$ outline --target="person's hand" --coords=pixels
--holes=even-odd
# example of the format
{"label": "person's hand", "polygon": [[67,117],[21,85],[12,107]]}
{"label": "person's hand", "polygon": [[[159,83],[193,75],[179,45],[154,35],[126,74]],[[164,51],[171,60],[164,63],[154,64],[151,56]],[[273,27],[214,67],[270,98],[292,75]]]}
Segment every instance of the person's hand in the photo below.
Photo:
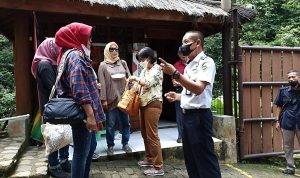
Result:
{"label": "person's hand", "polygon": [[169,75],[173,75],[173,74],[176,70],[176,68],[171,64],[167,62],[161,58],[158,59],[162,62],[161,63],[160,65],[164,73],[168,74]]}
{"label": "person's hand", "polygon": [[104,128],[102,122],[100,122],[97,124],[98,130],[104,130]]}
{"label": "person's hand", "polygon": [[132,83],[132,81],[136,81],[137,79],[137,77],[135,76],[130,76],[128,79],[129,82]]}
{"label": "person's hand", "polygon": [[107,100],[101,100],[101,104],[103,108],[104,111],[108,111],[108,105]]}
{"label": "person's hand", "polygon": [[98,83],[97,81],[97,87],[100,91],[101,89],[101,83]]}
{"label": "person's hand", "polygon": [[277,121],[275,127],[277,131],[280,131],[280,123],[278,122]]}
{"label": "person's hand", "polygon": [[94,116],[87,116],[86,128],[91,132],[94,131],[97,133],[98,131],[98,129],[95,118]]}
{"label": "person's hand", "polygon": [[164,95],[169,102],[173,102],[177,100],[178,100],[178,95],[177,97],[178,94],[172,91],[170,92],[169,92]]}

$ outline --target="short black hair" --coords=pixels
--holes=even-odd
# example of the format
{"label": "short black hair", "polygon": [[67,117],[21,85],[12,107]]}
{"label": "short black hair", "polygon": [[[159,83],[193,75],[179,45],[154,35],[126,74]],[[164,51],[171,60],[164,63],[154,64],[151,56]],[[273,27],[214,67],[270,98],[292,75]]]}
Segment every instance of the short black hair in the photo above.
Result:
{"label": "short black hair", "polygon": [[202,49],[204,46],[204,36],[202,32],[194,30],[190,30],[192,31],[188,31],[184,34],[190,34],[188,33],[192,34],[191,37],[192,40],[197,41],[199,38],[201,45]]}
{"label": "short black hair", "polygon": [[153,50],[149,47],[145,47],[141,49],[137,54],[138,57],[141,58],[148,58],[149,56],[150,60],[150,63],[153,64],[157,61],[157,57],[155,55]]}

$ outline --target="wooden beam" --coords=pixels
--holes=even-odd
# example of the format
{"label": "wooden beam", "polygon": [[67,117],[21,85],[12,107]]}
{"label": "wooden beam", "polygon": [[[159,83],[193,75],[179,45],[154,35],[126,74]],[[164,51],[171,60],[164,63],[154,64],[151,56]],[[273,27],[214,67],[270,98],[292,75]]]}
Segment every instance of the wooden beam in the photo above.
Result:
{"label": "wooden beam", "polygon": [[17,13],[15,19],[15,26],[14,31],[15,35],[15,41],[13,46],[14,52],[14,72],[15,76],[16,94],[16,114],[18,115],[27,114],[31,114],[33,110],[32,107],[32,88],[31,83],[32,79],[31,74],[31,63],[32,59],[30,55],[31,50],[29,40],[29,21],[28,14],[24,13]]}
{"label": "wooden beam", "polygon": [[67,14],[90,15],[97,16],[101,16],[112,19],[114,18],[127,19],[152,20],[166,21],[189,22],[217,23],[222,23],[222,19],[209,16],[203,17],[197,17],[185,15],[181,13],[176,11],[158,10],[150,8],[143,8],[126,10],[115,6],[111,6],[96,4],[91,5],[90,3],[86,2],[70,2],[63,0],[28,0],[24,1],[16,0],[0,0],[0,8],[3,8],[19,10],[24,10],[42,12],[47,12]]}

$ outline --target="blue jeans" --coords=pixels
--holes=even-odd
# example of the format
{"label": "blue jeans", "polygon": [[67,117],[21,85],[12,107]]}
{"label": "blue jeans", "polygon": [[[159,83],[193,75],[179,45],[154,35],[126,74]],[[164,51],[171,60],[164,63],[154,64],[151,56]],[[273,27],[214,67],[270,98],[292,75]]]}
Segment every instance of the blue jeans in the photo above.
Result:
{"label": "blue jeans", "polygon": [[68,160],[69,154],[69,145],[66,146],[60,149],[59,150],[52,153],[48,156],[49,167],[51,168],[55,168],[59,166],[60,163],[59,160],[63,162],[66,160]]}
{"label": "blue jeans", "polygon": [[71,177],[74,178],[87,178],[89,177],[90,167],[92,159],[92,157],[97,145],[95,134],[95,132],[89,132],[85,124],[80,124],[76,125],[72,125],[73,139],[74,146],[74,150],[72,164]]}
{"label": "blue jeans", "polygon": [[110,147],[115,145],[114,142],[115,129],[115,125],[116,121],[120,121],[118,122],[121,123],[120,128],[121,128],[120,130],[122,134],[122,144],[124,145],[128,144],[129,139],[130,135],[130,122],[128,114],[123,112],[117,108],[114,109],[107,113],[106,128],[106,134],[107,146]]}
{"label": "blue jeans", "polygon": [[176,114],[176,119],[178,130],[178,138],[182,138],[182,132],[183,128],[182,123],[182,116],[183,118],[182,114],[182,110],[180,106],[180,101],[176,101],[174,102],[175,106]]}

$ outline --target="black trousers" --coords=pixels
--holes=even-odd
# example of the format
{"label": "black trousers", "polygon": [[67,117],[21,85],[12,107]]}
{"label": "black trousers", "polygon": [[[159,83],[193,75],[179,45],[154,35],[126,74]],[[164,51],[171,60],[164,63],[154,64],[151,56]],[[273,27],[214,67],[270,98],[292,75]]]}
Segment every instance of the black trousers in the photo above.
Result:
{"label": "black trousers", "polygon": [[52,66],[49,62],[45,61],[41,61],[38,65],[36,75],[37,84],[38,88],[39,99],[40,107],[40,113],[42,114],[44,110],[44,105],[48,102],[50,93],[51,93],[52,87],[55,83],[56,77],[56,66]]}
{"label": "black trousers", "polygon": [[212,125],[213,121],[212,114],[210,109],[201,109],[191,112],[186,112],[183,116],[183,148],[186,166],[188,174],[190,178],[221,178],[220,168],[219,165],[218,160],[214,152],[214,145],[212,137]]}

